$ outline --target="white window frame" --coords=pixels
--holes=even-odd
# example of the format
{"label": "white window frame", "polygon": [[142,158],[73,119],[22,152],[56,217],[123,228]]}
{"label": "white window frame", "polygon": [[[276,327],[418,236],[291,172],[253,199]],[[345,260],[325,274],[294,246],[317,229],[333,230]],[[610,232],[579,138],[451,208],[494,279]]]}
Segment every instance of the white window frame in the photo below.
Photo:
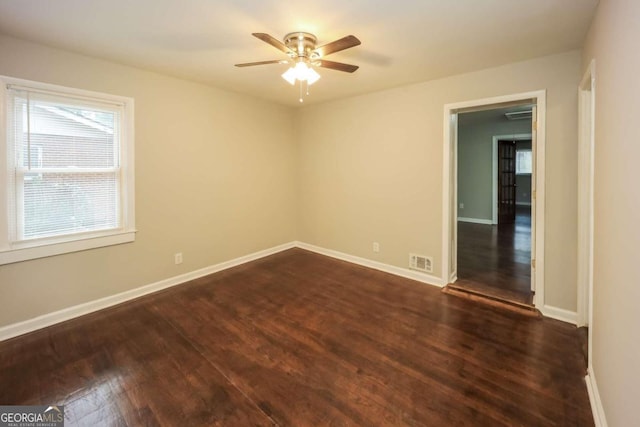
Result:
{"label": "white window frame", "polygon": [[[118,96],[3,76],[0,76],[0,176],[5,184],[0,186],[0,265],[125,243],[133,242],[135,238],[134,149],[134,98]],[[9,198],[14,190],[12,188],[14,179],[10,175],[13,160],[9,155],[11,148],[8,141],[7,106],[7,85],[17,86],[29,90],[87,101],[113,103],[123,106],[123,113],[121,123],[120,147],[121,223],[120,228],[102,231],[63,235],[17,242],[11,242],[10,206]]]}

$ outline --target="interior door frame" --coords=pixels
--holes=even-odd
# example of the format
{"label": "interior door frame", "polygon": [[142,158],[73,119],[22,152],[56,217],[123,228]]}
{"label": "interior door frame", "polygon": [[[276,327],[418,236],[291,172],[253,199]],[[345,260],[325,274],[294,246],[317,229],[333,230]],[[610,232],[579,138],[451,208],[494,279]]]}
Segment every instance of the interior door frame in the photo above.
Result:
{"label": "interior door frame", "polygon": [[595,69],[595,61],[591,61],[579,86],[579,136],[578,159],[578,229],[577,314],[577,326],[589,326],[588,351],[588,359],[591,364],[593,282],[593,263],[594,255],[593,251],[594,225],[594,185],[595,117],[596,78]]}
{"label": "interior door frame", "polygon": [[452,283],[457,280],[457,222],[458,210],[457,177],[458,113],[485,110],[526,103],[534,104],[534,120],[532,128],[532,150],[534,154],[534,160],[532,180],[532,241],[536,241],[532,254],[532,287],[536,290],[532,304],[537,307],[544,307],[544,254],[545,180],[546,90],[534,91],[447,104],[444,107],[443,168],[442,235],[442,284]]}
{"label": "interior door frame", "polygon": [[498,169],[497,154],[498,141],[510,139],[515,141],[532,140],[532,133],[526,133],[524,134],[494,135],[492,138],[492,224],[498,224],[498,194],[497,190],[498,180]]}

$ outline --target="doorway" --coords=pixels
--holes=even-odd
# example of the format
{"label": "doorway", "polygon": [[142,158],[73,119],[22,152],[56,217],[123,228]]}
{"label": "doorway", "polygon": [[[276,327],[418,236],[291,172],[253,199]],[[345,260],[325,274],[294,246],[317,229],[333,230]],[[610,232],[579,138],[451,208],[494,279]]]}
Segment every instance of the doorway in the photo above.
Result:
{"label": "doorway", "polygon": [[[500,269],[490,267],[504,264],[500,254],[500,243],[509,242],[512,260],[511,264],[512,274],[509,282],[517,275],[522,293],[527,295],[526,304],[542,307],[544,300],[544,151],[545,90],[445,105],[443,204],[443,260],[442,269],[445,283],[463,285],[469,270],[464,264],[465,257],[470,253],[484,255],[474,261],[482,267],[489,285],[499,283]],[[530,133],[515,132],[506,138],[494,134],[495,155],[493,197],[487,204],[490,212],[471,215],[465,198],[478,196],[479,192],[464,193],[459,186],[458,144],[460,135],[459,122],[464,114],[500,110],[530,110]],[[518,152],[517,143],[527,137],[531,142],[527,153],[520,156],[530,159],[530,203],[517,203],[517,174],[511,171],[517,162]],[[479,238],[469,237],[465,228],[484,229],[486,236]],[[499,214],[498,202],[494,202],[501,194],[500,186],[504,187],[504,194],[500,197],[505,209]],[[499,165],[498,150],[505,156],[504,164]],[[492,252],[482,247],[486,242],[493,245]],[[504,169],[505,176],[499,179],[499,166]],[[501,227],[506,229],[502,234],[497,232]],[[528,246],[527,251],[519,251],[524,246]],[[520,298],[518,303],[525,303],[525,298]],[[504,224],[498,225],[500,215]],[[474,242],[470,247],[466,238]],[[500,149],[500,140],[505,141]]]}
{"label": "doorway", "polygon": [[457,282],[449,288],[485,295],[496,299],[528,305],[532,304],[533,294],[531,288],[531,197],[532,151],[531,135],[532,119],[532,104],[509,106],[510,107],[458,113],[457,173],[458,215],[457,222]]}

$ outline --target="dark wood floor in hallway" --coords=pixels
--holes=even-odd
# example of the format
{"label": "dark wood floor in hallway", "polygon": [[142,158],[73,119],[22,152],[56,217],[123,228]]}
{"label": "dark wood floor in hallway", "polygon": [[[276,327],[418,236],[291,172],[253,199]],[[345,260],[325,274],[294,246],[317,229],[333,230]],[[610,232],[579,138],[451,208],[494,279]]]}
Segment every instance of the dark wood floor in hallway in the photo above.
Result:
{"label": "dark wood floor in hallway", "polygon": [[533,304],[533,294],[531,290],[531,208],[527,206],[518,206],[516,212],[516,220],[513,224],[491,225],[462,222],[458,222],[458,260],[457,267],[458,279],[455,286],[495,297],[524,304]]}
{"label": "dark wood floor in hallway", "polygon": [[213,425],[236,426],[263,425],[296,426],[593,426],[584,378],[585,368],[576,327],[549,319],[536,319],[497,309],[442,293],[438,288],[297,249],[293,249],[109,309],[0,343],[0,404],[65,404],[68,425]]}

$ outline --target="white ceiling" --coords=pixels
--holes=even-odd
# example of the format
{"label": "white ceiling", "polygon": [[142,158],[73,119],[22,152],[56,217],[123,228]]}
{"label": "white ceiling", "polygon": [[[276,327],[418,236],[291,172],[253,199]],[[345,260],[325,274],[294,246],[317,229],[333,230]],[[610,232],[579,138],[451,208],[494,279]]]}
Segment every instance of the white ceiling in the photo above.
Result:
{"label": "white ceiling", "polygon": [[352,33],[362,41],[361,46],[333,54],[327,59],[359,65],[360,69],[353,74],[319,68],[322,77],[313,87],[304,104],[315,103],[480,69],[579,48],[582,44],[598,0],[329,0],[317,1],[243,0],[0,0],[0,33],[196,81],[289,105],[298,105],[298,90],[279,77],[287,66],[278,64],[246,68],[234,68],[235,63],[286,58],[283,53],[251,36],[251,32],[267,32],[280,40],[287,32],[304,31],[316,34],[321,45]]}

